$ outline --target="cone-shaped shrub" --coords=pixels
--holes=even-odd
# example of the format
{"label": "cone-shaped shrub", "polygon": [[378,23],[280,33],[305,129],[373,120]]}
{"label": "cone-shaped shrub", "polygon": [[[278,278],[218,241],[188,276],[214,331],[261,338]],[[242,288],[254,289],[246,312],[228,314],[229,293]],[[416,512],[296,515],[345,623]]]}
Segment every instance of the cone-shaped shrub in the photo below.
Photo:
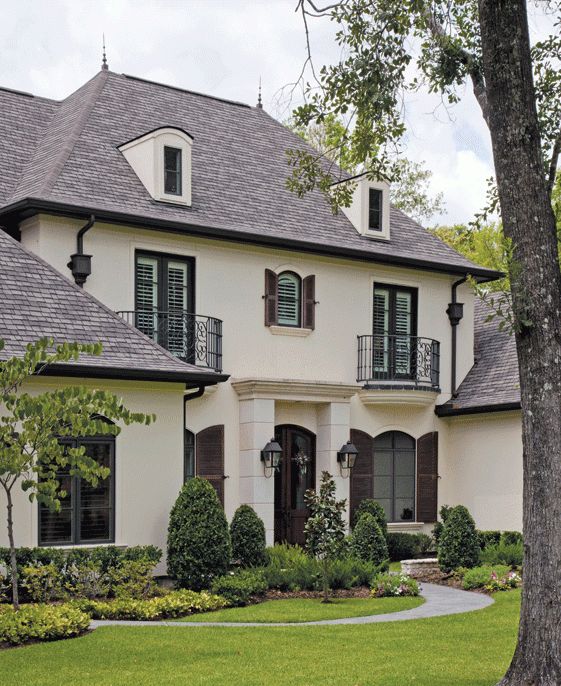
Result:
{"label": "cone-shaped shrub", "polygon": [[439,540],[438,549],[438,559],[441,569],[447,573],[461,567],[472,568],[478,564],[480,552],[479,540],[474,521],[469,512],[464,506],[460,505],[451,509],[447,515]]}
{"label": "cone-shaped shrub", "polygon": [[350,549],[351,555],[365,562],[370,562],[378,566],[388,558],[388,550],[385,538],[378,523],[372,514],[367,512],[361,515],[357,522],[350,539]]}
{"label": "cone-shaped shrub", "polygon": [[361,500],[353,515],[352,527],[354,528],[363,514],[368,513],[374,517],[380,528],[384,537],[387,537],[387,521],[384,509],[378,502],[369,498]]}
{"label": "cone-shaped shrub", "polygon": [[232,520],[230,527],[230,533],[232,545],[232,555],[234,560],[240,562],[241,566],[246,567],[251,567],[264,565],[266,561],[266,550],[265,527],[263,522],[258,516],[251,506],[243,504],[237,509]]}
{"label": "cone-shaped shrub", "polygon": [[210,587],[213,579],[227,572],[231,558],[231,544],[227,520],[214,488],[207,480],[198,477],[189,480],[183,487],[171,511],[168,532],[168,557],[167,562],[169,575],[176,580],[180,587],[196,590]]}

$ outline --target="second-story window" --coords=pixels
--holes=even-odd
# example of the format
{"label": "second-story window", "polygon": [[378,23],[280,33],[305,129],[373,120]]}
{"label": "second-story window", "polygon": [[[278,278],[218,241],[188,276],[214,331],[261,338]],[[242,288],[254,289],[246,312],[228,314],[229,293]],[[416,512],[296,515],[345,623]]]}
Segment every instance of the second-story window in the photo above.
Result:
{"label": "second-story window", "polygon": [[369,201],[368,224],[368,229],[371,231],[382,231],[383,225],[382,223],[383,191],[378,189],[370,188],[369,191]]}
{"label": "second-story window", "polygon": [[164,146],[164,193],[172,195],[182,195],[182,153],[181,149],[167,146]]}
{"label": "second-story window", "polygon": [[301,296],[301,280],[299,276],[292,272],[284,272],[279,275],[278,282],[278,324],[282,326],[290,326],[297,327],[301,326],[301,311],[302,307]]}
{"label": "second-story window", "polygon": [[414,371],[414,366],[416,362],[416,350],[413,338],[416,334],[417,304],[417,289],[381,284],[374,284],[373,311],[373,362],[376,375],[379,379],[410,378]]}

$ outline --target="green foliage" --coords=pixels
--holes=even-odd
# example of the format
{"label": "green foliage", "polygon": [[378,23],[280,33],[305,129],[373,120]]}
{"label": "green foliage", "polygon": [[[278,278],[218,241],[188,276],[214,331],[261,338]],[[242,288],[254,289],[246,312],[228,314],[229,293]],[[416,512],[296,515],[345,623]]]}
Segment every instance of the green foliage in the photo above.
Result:
{"label": "green foliage", "polygon": [[63,596],[63,580],[60,571],[53,563],[45,565],[35,565],[27,566],[22,569],[22,585],[30,599],[34,602],[39,602],[44,603],[59,599]]}
{"label": "green foliage", "polygon": [[418,535],[409,533],[389,533],[387,537],[388,554],[391,561],[399,561],[405,559],[411,559],[416,557],[420,551],[420,545]]}
{"label": "green foliage", "polygon": [[266,547],[265,532],[265,527],[263,522],[249,505],[241,505],[236,511],[230,525],[230,532],[232,547],[232,556],[235,561],[239,561],[242,567],[253,567],[262,565],[265,561],[265,551]]}
{"label": "green foliage", "polygon": [[440,521],[437,521],[434,526],[432,532],[432,536],[437,547],[438,546],[439,540],[445,523],[449,513],[453,508],[446,505],[442,505],[439,511]]}
{"label": "green foliage", "polygon": [[463,570],[462,578],[462,585],[465,590],[471,590],[477,588],[483,588],[488,585],[491,581],[493,574],[498,577],[503,577],[507,575],[510,570],[509,566],[497,565],[490,566],[485,565]]}
{"label": "green foliage", "polygon": [[66,566],[64,575],[65,581],[65,588],[71,598],[84,598],[88,599],[107,596],[110,592],[111,586],[110,580],[108,574],[103,572],[100,562],[90,560],[70,563]]}
{"label": "green foliage", "polygon": [[130,620],[141,620],[150,621],[185,616],[197,612],[207,612],[228,606],[226,600],[220,597],[204,591],[199,593],[185,589],[181,589],[161,596],[147,599],[121,598],[107,601],[91,600],[81,600],[73,601],[72,605],[93,619]]}
{"label": "green foliage", "polygon": [[522,567],[524,553],[522,543],[514,544],[506,544],[502,541],[497,545],[489,546],[480,552],[480,559],[483,564],[490,565],[502,564],[511,567]]}
{"label": "green foliage", "polygon": [[365,512],[360,516],[351,536],[350,547],[350,552],[352,556],[361,560],[378,565],[388,558],[388,550],[384,536],[377,521],[372,514]]}
{"label": "green foliage", "polygon": [[515,531],[505,531],[501,533],[500,543],[507,545],[523,545],[523,536],[521,532]]}
{"label": "green foliage", "polygon": [[387,535],[387,521],[384,509],[377,501],[369,498],[366,498],[361,501],[353,514],[352,523],[352,527],[354,528],[361,516],[365,513],[370,513],[376,520],[385,538]]}
{"label": "green foliage", "polygon": [[490,530],[490,531],[477,531],[479,542],[480,547],[482,550],[490,546],[497,545],[501,539],[501,532],[499,531]]}
{"label": "green foliage", "polygon": [[247,605],[253,597],[262,595],[267,591],[268,587],[263,571],[251,569],[247,569],[234,573],[225,575],[214,580],[212,587],[212,592],[226,599],[230,606],[239,607]]}
{"label": "green foliage", "polygon": [[388,570],[388,563],[386,559],[378,564],[370,561],[361,560],[354,557],[345,557],[331,561],[329,572],[329,587],[333,589],[349,589],[364,586],[369,586],[376,575]]}
{"label": "green foliage", "polygon": [[420,591],[418,583],[413,579],[407,575],[401,574],[384,573],[377,576],[374,580],[372,585],[371,596],[376,597],[407,596],[418,596]]}
{"label": "green foliage", "polygon": [[231,544],[227,520],[214,488],[207,480],[197,477],[188,481],[183,487],[171,511],[168,532],[168,572],[177,582],[180,587],[196,590],[210,587],[213,579],[226,573],[231,560]]}
{"label": "green foliage", "polygon": [[157,586],[151,573],[153,565],[149,560],[124,560],[108,574],[114,596],[118,598],[123,598],[144,599],[152,596],[156,591]]}
{"label": "green foliage", "polygon": [[478,564],[480,552],[479,541],[474,521],[469,512],[464,506],[458,505],[449,512],[438,544],[438,559],[441,569],[446,572],[462,567],[472,568]]}
{"label": "green foliage", "polygon": [[32,641],[50,641],[78,636],[87,630],[90,622],[88,615],[76,608],[65,605],[26,605],[16,611],[4,607],[0,613],[0,645],[19,645]]}

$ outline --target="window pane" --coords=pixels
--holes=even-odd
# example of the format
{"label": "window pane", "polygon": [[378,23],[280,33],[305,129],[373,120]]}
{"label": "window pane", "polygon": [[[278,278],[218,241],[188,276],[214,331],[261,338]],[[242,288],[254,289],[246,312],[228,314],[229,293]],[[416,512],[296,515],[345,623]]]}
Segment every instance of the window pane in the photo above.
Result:
{"label": "window pane", "polygon": [[395,472],[397,476],[413,476],[415,472],[415,455],[413,451],[396,451],[395,456]]}
{"label": "window pane", "polygon": [[66,497],[60,499],[61,508],[59,512],[50,511],[48,507],[40,505],[39,540],[40,544],[58,543],[72,543],[72,479],[68,473],[60,473],[57,477],[60,485],[59,488],[67,493]]}
{"label": "window pane", "polygon": [[376,498],[377,501],[384,509],[385,514],[388,521],[392,521],[393,520],[393,516],[391,508],[391,499],[388,499]]}
{"label": "window pane", "polygon": [[373,496],[376,501],[380,498],[391,498],[392,494],[392,476],[375,476],[374,481]]}
{"label": "window pane", "polygon": [[374,474],[382,476],[385,475],[392,475],[393,452],[388,450],[380,450],[376,449],[375,453],[374,464]]}
{"label": "window pane", "polygon": [[176,148],[166,147],[164,149],[164,192],[168,194],[181,195],[182,191],[181,186],[181,150]]}
{"label": "window pane", "polygon": [[154,340],[158,342],[159,334],[159,322],[157,310],[158,308],[158,259],[146,256],[137,256],[136,271],[136,319],[135,324],[137,328]]}
{"label": "window pane", "polygon": [[394,494],[396,499],[403,498],[408,498],[413,499],[414,495],[415,487],[415,480],[413,476],[396,476],[394,482]]}
{"label": "window pane", "polygon": [[300,289],[300,279],[297,275],[289,273],[284,273],[279,276],[278,283],[278,321],[279,325],[290,326],[300,326],[301,298]]}
{"label": "window pane", "polygon": [[369,230],[380,231],[382,230],[382,191],[380,190],[371,188],[369,191]]}
{"label": "window pane", "polygon": [[396,521],[414,521],[414,499],[396,499],[395,503]]}
{"label": "window pane", "polygon": [[[107,478],[98,482],[95,486],[89,484],[84,480],[80,480],[80,541],[107,540],[111,539],[112,497],[112,473]],[[111,469],[111,457],[112,447],[110,443],[86,443],[86,454],[96,460],[100,465]]]}
{"label": "window pane", "polygon": [[184,443],[184,479],[185,483],[189,479],[194,477],[195,473],[195,437],[194,433],[188,430],[185,430]]}

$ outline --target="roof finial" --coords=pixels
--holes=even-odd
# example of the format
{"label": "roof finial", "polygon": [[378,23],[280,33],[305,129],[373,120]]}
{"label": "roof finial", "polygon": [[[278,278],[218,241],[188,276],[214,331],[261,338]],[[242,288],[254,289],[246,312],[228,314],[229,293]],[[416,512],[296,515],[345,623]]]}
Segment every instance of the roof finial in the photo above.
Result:
{"label": "roof finial", "polygon": [[103,43],[102,64],[102,70],[107,71],[108,69],[108,65],[106,57],[105,37],[103,33]]}
{"label": "roof finial", "polygon": [[258,97],[257,108],[262,109],[263,109],[262,100],[262,92],[261,81],[261,77],[260,75],[259,80]]}

